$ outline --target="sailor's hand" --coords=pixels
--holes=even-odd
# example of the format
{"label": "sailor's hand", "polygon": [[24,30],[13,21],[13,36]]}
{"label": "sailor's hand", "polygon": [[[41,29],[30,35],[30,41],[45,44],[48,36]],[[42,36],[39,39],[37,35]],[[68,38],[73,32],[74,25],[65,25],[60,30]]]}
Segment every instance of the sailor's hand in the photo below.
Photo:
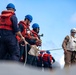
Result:
{"label": "sailor's hand", "polygon": [[23,36],[22,38],[21,36],[21,42],[22,40],[25,44],[29,44],[28,43]]}
{"label": "sailor's hand", "polygon": [[64,51],[64,54],[68,53],[67,52],[66,48]]}

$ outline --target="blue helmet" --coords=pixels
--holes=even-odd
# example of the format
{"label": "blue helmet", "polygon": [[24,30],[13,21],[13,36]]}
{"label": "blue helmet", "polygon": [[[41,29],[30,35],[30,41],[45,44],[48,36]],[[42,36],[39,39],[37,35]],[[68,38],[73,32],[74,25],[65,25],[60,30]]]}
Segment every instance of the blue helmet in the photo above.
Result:
{"label": "blue helmet", "polygon": [[46,51],[46,53],[50,54],[50,51]]}
{"label": "blue helmet", "polygon": [[6,8],[8,9],[9,8],[13,8],[16,12],[15,5],[11,3],[10,3],[9,3]]}
{"label": "blue helmet", "polygon": [[33,19],[34,18],[30,15],[27,15],[26,14],[25,19],[28,19],[31,23]]}
{"label": "blue helmet", "polygon": [[40,28],[38,24],[36,23],[35,22],[32,26],[33,29]]}

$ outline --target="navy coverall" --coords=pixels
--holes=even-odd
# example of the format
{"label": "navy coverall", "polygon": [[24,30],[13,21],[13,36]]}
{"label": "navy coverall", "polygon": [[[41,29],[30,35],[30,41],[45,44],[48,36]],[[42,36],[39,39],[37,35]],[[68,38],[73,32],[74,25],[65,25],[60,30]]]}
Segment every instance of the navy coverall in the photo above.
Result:
{"label": "navy coverall", "polygon": [[17,24],[18,22],[17,23],[17,18],[14,14],[11,18],[13,31],[11,30],[0,29],[0,60],[3,60],[7,54],[9,55],[9,59],[12,60],[19,61],[20,51],[19,50],[19,46],[16,38],[15,33],[19,31],[19,28]]}
{"label": "navy coverall", "polygon": [[[34,39],[25,38],[26,40],[30,45],[27,45],[27,60],[26,60],[27,62],[25,63],[32,65],[36,64],[34,63],[36,62],[34,62],[36,57],[28,54],[29,51],[31,47],[29,46],[32,45],[36,44],[36,40]],[[21,59],[22,55],[24,60],[21,62],[25,62],[25,58],[26,58],[25,55],[26,57],[25,53],[26,55],[25,47],[23,46],[20,45],[22,44],[19,44],[20,48],[20,57]],[[24,28],[22,24],[20,24],[19,26],[21,33],[24,29]]]}
{"label": "navy coverall", "polygon": [[[50,60],[50,56],[46,58],[48,58],[48,60],[47,61],[43,61],[44,68],[48,68],[52,69],[52,65]],[[55,62],[55,59],[52,57],[53,62]]]}

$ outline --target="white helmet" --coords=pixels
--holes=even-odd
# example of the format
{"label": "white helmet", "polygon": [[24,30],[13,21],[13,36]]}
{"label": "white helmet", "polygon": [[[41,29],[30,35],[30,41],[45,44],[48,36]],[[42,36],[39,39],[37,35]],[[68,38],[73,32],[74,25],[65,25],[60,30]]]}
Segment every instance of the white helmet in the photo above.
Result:
{"label": "white helmet", "polygon": [[76,28],[72,28],[74,29],[71,29],[71,33],[74,32],[76,32]]}

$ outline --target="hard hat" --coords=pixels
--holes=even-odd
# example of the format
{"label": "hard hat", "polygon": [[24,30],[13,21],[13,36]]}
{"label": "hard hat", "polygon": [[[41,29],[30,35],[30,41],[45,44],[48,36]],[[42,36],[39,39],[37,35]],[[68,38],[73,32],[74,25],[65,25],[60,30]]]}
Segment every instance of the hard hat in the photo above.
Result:
{"label": "hard hat", "polygon": [[10,3],[9,3],[6,8],[8,9],[9,8],[13,8],[16,12],[15,5],[11,3]]}
{"label": "hard hat", "polygon": [[71,29],[71,33],[74,32],[76,32],[76,28],[72,28],[74,29]]}
{"label": "hard hat", "polygon": [[32,26],[33,29],[38,28],[39,28],[39,25],[36,23],[35,22]]}
{"label": "hard hat", "polygon": [[46,51],[46,53],[50,54],[50,51]]}
{"label": "hard hat", "polygon": [[33,19],[34,18],[30,15],[27,15],[26,14],[25,19],[28,19],[31,23]]}

